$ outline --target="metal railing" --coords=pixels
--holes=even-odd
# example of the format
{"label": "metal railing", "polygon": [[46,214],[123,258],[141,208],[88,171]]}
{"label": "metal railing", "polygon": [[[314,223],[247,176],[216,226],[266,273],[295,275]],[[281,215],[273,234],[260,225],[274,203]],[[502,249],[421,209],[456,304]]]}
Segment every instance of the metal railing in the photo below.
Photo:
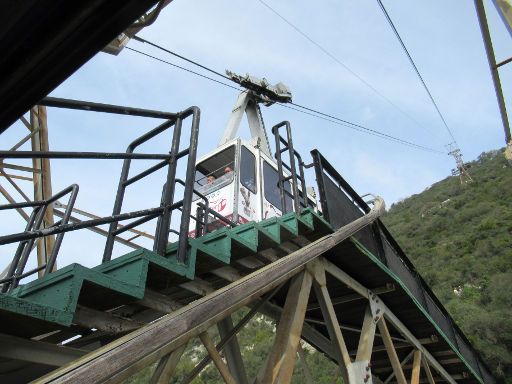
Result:
{"label": "metal railing", "polygon": [[[3,292],[10,291],[18,284],[20,279],[45,268],[45,275],[53,270],[64,233],[87,228],[107,236],[102,262],[111,260],[114,241],[119,240],[119,235],[153,219],[158,218],[153,248],[156,253],[164,256],[167,246],[169,233],[173,231],[179,234],[177,259],[181,262],[186,263],[188,236],[188,228],[191,217],[191,206],[193,195],[193,182],[195,178],[195,166],[199,128],[200,110],[195,106],[178,113],[173,113],[73,100],[47,97],[39,103],[44,106],[106,113],[164,119],[166,121],[133,141],[124,153],[93,152],[31,151],[0,151],[0,158],[114,159],[124,159],[112,215],[107,217],[96,217],[90,220],[77,220],[71,217],[78,187],[74,185],[45,201],[8,204],[0,207],[0,210],[35,207],[23,232],[0,237],[0,245],[20,242],[6,278],[0,280]],[[129,212],[122,213],[123,201],[127,187],[165,167],[167,171],[160,206]],[[50,257],[45,265],[25,273],[24,270],[28,257],[34,246],[36,239],[56,234],[58,235]],[[153,153],[135,153],[136,148],[171,128],[173,132],[169,154]],[[45,212],[50,204],[54,204],[67,193],[71,193],[70,199],[66,205],[64,212],[58,212],[62,219],[48,228],[41,228]],[[133,159],[160,160],[158,163],[133,176],[129,175],[131,163]],[[183,121],[191,116],[190,139],[186,148],[180,150]],[[179,231],[170,230],[172,212],[177,209],[181,211]],[[185,182],[176,178],[178,160],[186,158]],[[183,198],[179,201],[175,201],[176,183],[184,185]],[[103,231],[96,227],[110,223],[108,231]],[[125,225],[119,225],[120,221],[133,220]]]}
{"label": "metal railing", "polygon": [[[205,204],[201,203],[197,203],[196,224],[195,237],[199,237],[205,235],[213,230],[217,229],[219,224],[223,226],[228,226],[232,228],[237,226],[238,224],[229,219],[210,208],[207,203]],[[214,223],[210,221],[210,217],[218,221]]]}
{"label": "metal railing", "polygon": [[[275,138],[276,150],[275,155],[277,162],[279,179],[278,184],[283,212],[284,213],[288,212],[286,197],[292,198],[294,211],[298,213],[304,208],[308,206],[307,194],[304,170],[304,164],[300,155],[293,147],[293,143],[290,122],[284,121],[271,128]],[[289,152],[290,165],[283,162],[282,153]],[[281,136],[279,129],[286,126],[286,139]],[[285,183],[291,181],[291,187],[292,191],[288,191],[285,186]],[[290,172],[290,176],[284,176],[283,168]],[[298,162],[299,174],[297,176],[297,171],[296,158]],[[299,191],[299,180],[301,189]],[[284,144],[283,148],[280,144]]]}
{"label": "metal railing", "polygon": [[[195,189],[193,189],[193,194],[197,195],[204,203],[200,202],[196,203],[197,207],[195,215],[191,214],[189,215],[190,219],[196,221],[195,236],[196,238],[205,235],[210,232],[209,227],[213,224],[209,221],[210,217],[216,218],[227,226],[234,227],[238,225],[238,224],[232,221],[210,208],[208,199],[206,196]],[[185,182],[180,179],[176,179],[176,182],[184,186],[185,186]]]}
{"label": "metal railing", "polygon": [[[73,184],[47,200],[31,202],[10,204],[0,206],[0,210],[15,209],[34,207],[25,228],[24,235],[37,230],[42,231],[50,231],[68,223],[79,189],[78,185]],[[50,255],[46,263],[28,272],[24,272],[30,254],[35,244],[35,237],[25,236],[9,235],[0,237],[0,245],[6,244],[19,241],[17,249],[8,269],[6,277],[0,281],[2,288],[2,292],[8,292],[17,287],[21,279],[38,272],[44,268],[44,276],[52,271],[55,265],[58,253],[63,240],[64,232],[60,232],[57,236]],[[46,213],[49,206],[61,198],[68,194],[70,195],[68,200],[67,207],[61,220],[45,230],[40,230]]]}

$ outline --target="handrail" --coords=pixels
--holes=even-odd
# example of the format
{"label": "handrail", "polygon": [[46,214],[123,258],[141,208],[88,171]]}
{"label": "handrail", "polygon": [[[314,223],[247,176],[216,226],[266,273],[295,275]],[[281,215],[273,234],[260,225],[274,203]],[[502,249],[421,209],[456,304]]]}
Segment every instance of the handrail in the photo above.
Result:
{"label": "handrail", "polygon": [[[120,241],[133,247],[131,243],[117,236],[122,233],[131,230],[136,226],[159,217],[154,240],[153,250],[163,256],[168,245],[172,211],[179,208],[182,212],[179,233],[179,244],[177,258],[180,262],[186,262],[187,230],[190,222],[198,138],[200,114],[199,107],[192,106],[180,112],[174,113],[78,100],[46,97],[37,104],[50,107],[143,117],[166,120],[156,127],[138,137],[129,144],[125,152],[29,151],[17,151],[17,146],[8,151],[0,151],[0,164],[6,158],[104,159],[124,159],[113,210],[110,217],[95,217],[91,220],[82,221],[70,216],[74,205],[68,203],[61,221],[47,228],[41,228],[47,205],[55,202],[60,195],[54,196],[52,200],[31,202],[27,196],[18,188],[6,174],[2,172],[7,179],[28,202],[0,205],[0,211],[6,209],[17,209],[28,222],[23,233],[17,233],[0,237],[0,245],[19,241],[18,251],[15,257],[18,260],[9,267],[14,268],[24,265],[33,246],[35,239],[53,234],[58,234],[52,254],[47,261],[45,275],[53,270],[55,258],[65,232],[88,228],[107,237],[103,255],[103,262],[109,261],[112,256],[114,241]],[[160,206],[127,213],[121,213],[126,188],[138,181],[165,167],[167,171],[165,186]],[[135,153],[137,147],[167,130],[173,131],[169,153]],[[175,186],[178,160],[187,157],[187,162],[183,196],[181,202],[175,202]],[[131,160],[158,160],[157,164],[152,165],[148,168],[129,177]],[[191,118],[189,141],[184,149],[180,149],[183,120]],[[30,218],[21,208],[36,207]],[[8,279],[13,282],[4,284],[3,291],[9,285],[14,286],[18,283],[16,279]],[[96,227],[100,224],[110,224],[107,232]],[[123,226],[118,225],[120,220],[137,219]],[[25,274],[16,269],[17,277]]]}
{"label": "handrail", "polygon": [[[303,163],[302,158],[298,152],[294,149],[290,123],[288,121],[284,121],[272,127],[272,132],[275,138],[276,151],[275,155],[278,167],[278,184],[281,200],[281,204],[283,213],[287,213],[286,200],[285,194],[286,195],[292,198],[295,212],[300,212],[301,206],[306,207],[308,203]],[[287,151],[289,151],[290,165],[285,164],[282,159],[282,153]],[[292,181],[291,186],[293,193],[286,190],[283,183],[291,179]],[[286,127],[287,140],[280,135],[279,128]],[[291,175],[284,178],[283,167],[290,171]],[[302,203],[299,199],[298,179],[301,183],[301,189],[300,194],[302,197]],[[300,175],[297,174],[295,159],[297,157]],[[281,149],[281,143],[285,145]]]}
{"label": "handrail", "polygon": [[[136,148],[170,128],[173,128],[171,147],[166,159],[131,177],[129,175],[132,158],[128,156],[124,160],[117,190],[112,216],[118,216],[121,212],[125,193],[128,186],[141,179],[167,166],[167,175],[161,201],[161,211],[156,215],[152,215],[141,218],[131,225],[131,227],[158,217],[153,249],[156,253],[164,255],[168,241],[168,237],[172,211],[175,207],[174,202],[177,163],[180,158],[187,156],[186,180],[192,183],[195,177],[195,162],[196,158],[200,110],[196,107],[191,107],[181,112],[167,116],[169,120],[134,140],[128,146],[126,150],[127,155],[133,156]],[[182,214],[179,233],[186,233],[190,219],[190,209],[193,193],[193,185],[185,185],[182,209]],[[103,263],[111,259],[116,236],[129,228],[123,229],[118,229],[118,222],[112,221],[109,226],[108,233],[103,255]],[[184,150],[180,151],[180,143],[182,131],[182,121],[192,115],[192,120],[189,146]],[[179,235],[178,260],[185,263],[187,241],[186,237]],[[107,107],[100,105],[95,107],[102,109]],[[119,113],[117,109],[111,113]]]}
{"label": "handrail", "polygon": [[[0,206],[0,210],[33,207],[35,208],[29,218],[23,234],[36,231],[42,231],[54,229],[67,225],[70,218],[72,209],[76,200],[79,188],[77,184],[73,184],[46,200],[22,203],[9,204]],[[47,235],[38,236],[30,238],[19,238],[15,235],[0,236],[0,244],[5,244],[20,241],[12,261],[10,265],[1,291],[6,292],[11,290],[16,287],[21,279],[41,270],[43,265],[34,270],[24,273],[24,270],[33,247],[36,237],[42,237]],[[68,194],[70,195],[67,206],[60,224],[55,224],[45,229],[40,230],[48,207],[59,199]],[[64,232],[59,232],[52,249],[50,256],[46,262],[44,276],[52,271],[55,265],[58,253],[63,240]]]}

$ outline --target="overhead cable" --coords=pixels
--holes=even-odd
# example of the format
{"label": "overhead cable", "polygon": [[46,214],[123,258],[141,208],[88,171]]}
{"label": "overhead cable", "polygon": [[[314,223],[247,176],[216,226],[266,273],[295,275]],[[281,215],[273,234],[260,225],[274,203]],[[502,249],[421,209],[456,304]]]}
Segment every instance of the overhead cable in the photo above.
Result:
{"label": "overhead cable", "polygon": [[402,39],[381,0],[377,0],[378,3],[381,9],[389,24],[397,38],[401,46],[412,66],[423,86],[429,97],[437,112],[452,140],[456,143],[456,140],[451,130],[447,124],[445,119],[432,95],[417,67]]}
{"label": "overhead cable", "polygon": [[[343,126],[387,140],[418,149],[433,153],[444,154],[444,152],[428,147],[410,142],[388,134],[363,126],[311,108],[294,103],[290,103],[298,108],[291,107],[283,103],[277,103],[277,104],[302,113]],[[178,65],[141,51],[126,46],[126,49],[152,59],[193,74],[238,91],[244,91],[242,89],[212,78]],[[176,53],[172,52],[173,55],[217,75],[221,75],[220,73],[214,70]],[[147,43],[168,53],[172,53],[169,50],[149,41],[139,38],[138,41],[143,40]],[[229,77],[222,75],[223,78],[233,81]]]}
{"label": "overhead cable", "polygon": [[[126,47],[124,48],[139,54],[155,60],[169,65],[185,71],[206,79],[223,85],[227,87],[232,88],[239,91],[242,91],[242,89],[212,78],[186,68],[170,62],[149,54],[130,47]],[[231,81],[231,80],[232,79],[228,78],[227,79]]]}
{"label": "overhead cable", "polygon": [[387,102],[399,111],[403,115],[413,122],[418,126],[425,130],[429,130],[425,127],[382,93],[378,90],[360,75],[353,70],[347,65],[339,59],[333,54],[313,39],[294,24],[278,12],[263,0],[257,0],[297,32],[307,40],[314,45],[320,50],[334,61],[341,66],[355,77],[376,94]]}
{"label": "overhead cable", "polygon": [[144,39],[136,35],[132,37],[134,38],[133,39],[143,43],[145,43],[150,45],[161,50],[181,59],[199,67],[214,74],[223,78],[227,80],[232,81],[233,80],[229,77],[219,72],[205,66],[199,63],[185,57],[154,43]]}
{"label": "overhead cable", "polygon": [[354,123],[348,121],[304,106],[294,103],[290,103],[299,108],[294,108],[282,103],[278,103],[279,105],[311,116],[353,129],[357,131],[401,144],[418,149],[437,154],[445,154],[441,151],[433,148],[410,142],[382,132]]}

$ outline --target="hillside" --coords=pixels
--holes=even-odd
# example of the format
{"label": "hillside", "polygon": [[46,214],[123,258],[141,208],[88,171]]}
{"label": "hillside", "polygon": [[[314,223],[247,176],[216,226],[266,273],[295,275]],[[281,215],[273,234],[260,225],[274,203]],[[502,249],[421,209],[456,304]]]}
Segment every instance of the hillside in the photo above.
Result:
{"label": "hillside", "polygon": [[512,180],[512,168],[502,155],[500,150],[481,154],[469,170],[474,182],[462,186],[458,177],[449,177],[433,185],[423,192],[391,206],[383,221],[422,275],[496,374],[503,382],[512,383]]}

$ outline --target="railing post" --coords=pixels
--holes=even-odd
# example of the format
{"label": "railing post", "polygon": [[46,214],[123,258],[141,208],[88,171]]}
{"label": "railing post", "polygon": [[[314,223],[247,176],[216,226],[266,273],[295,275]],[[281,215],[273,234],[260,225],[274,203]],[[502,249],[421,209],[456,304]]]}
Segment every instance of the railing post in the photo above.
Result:
{"label": "railing post", "polygon": [[191,207],[194,192],[195,172],[195,165],[197,154],[198,135],[199,131],[200,113],[199,109],[196,107],[192,107],[192,124],[188,154],[186,176],[185,183],[186,181],[183,198],[183,205],[180,226],[180,233],[177,259],[181,262],[186,262],[188,239],[188,230],[190,221]]}
{"label": "railing post", "polygon": [[311,153],[313,160],[315,172],[316,179],[319,192],[319,198],[321,206],[322,212],[323,217],[324,216],[325,220],[329,222],[330,220],[326,196],[325,186],[323,176],[324,178],[324,173],[323,166],[319,152],[317,150],[313,150]]}
{"label": "railing post", "polygon": [[168,241],[168,236],[172,212],[169,206],[173,203],[175,188],[176,169],[177,163],[177,154],[179,150],[180,139],[181,135],[182,121],[181,117],[178,117],[175,123],[175,125],[170,153],[169,163],[166,182],[162,202],[163,211],[156,230],[154,249],[155,252],[163,256],[165,252]]}
{"label": "railing post", "polygon": [[[44,271],[44,275],[46,275],[53,271],[64,235],[64,233],[59,233],[56,238],[51,254],[47,262],[46,267]],[[69,222],[76,199],[79,189],[78,185],[75,184],[71,186],[71,194],[63,217],[61,221],[62,224],[66,224]],[[51,198],[55,201],[56,199]]]}
{"label": "railing post", "polygon": [[[271,128],[275,138],[276,148],[276,152],[275,156],[277,161],[279,181],[278,183],[281,199],[281,204],[283,209],[283,213],[287,213],[286,200],[285,196],[287,191],[285,190],[284,185],[285,181],[290,178],[284,178],[283,167],[283,163],[281,153],[286,150],[289,152],[290,162],[289,168],[292,182],[291,185],[293,191],[292,195],[295,212],[300,212],[298,185],[298,181],[295,161],[296,153],[293,147],[293,142],[290,123],[288,121],[284,121]],[[307,195],[304,174],[302,164],[299,162],[299,167],[301,174],[301,180],[302,194],[306,207],[307,205]],[[280,136],[279,129],[284,126],[286,127],[287,141]],[[285,144],[285,148],[281,149],[281,142]]]}

